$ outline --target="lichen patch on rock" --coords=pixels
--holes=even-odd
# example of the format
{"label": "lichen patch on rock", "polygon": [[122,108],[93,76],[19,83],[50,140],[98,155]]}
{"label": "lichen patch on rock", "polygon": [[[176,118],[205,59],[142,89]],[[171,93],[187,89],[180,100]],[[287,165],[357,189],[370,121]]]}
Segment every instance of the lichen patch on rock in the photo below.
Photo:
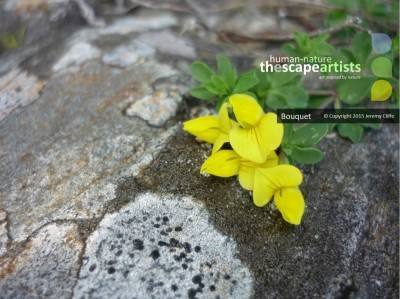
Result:
{"label": "lichen patch on rock", "polygon": [[163,126],[169,119],[175,115],[178,108],[178,105],[181,100],[181,96],[175,92],[157,91],[152,94],[144,97],[138,100],[131,105],[127,108],[126,113],[129,116],[136,116],[146,121],[151,125],[156,126]]}
{"label": "lichen patch on rock", "polygon": [[250,298],[252,290],[252,277],[249,271],[236,256],[236,246],[233,240],[223,235],[210,224],[207,211],[202,204],[197,203],[188,197],[162,196],[146,193],[139,196],[120,211],[106,216],[101,222],[99,227],[88,239],[83,265],[79,277],[79,281],[74,291],[74,298],[116,297],[121,298],[213,298],[219,296],[223,298]]}

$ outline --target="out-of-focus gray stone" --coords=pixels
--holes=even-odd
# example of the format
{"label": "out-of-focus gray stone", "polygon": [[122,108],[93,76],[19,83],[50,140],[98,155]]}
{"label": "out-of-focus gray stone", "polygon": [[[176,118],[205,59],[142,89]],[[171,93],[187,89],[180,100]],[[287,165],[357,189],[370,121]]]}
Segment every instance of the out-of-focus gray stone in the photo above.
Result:
{"label": "out-of-focus gray stone", "polygon": [[84,245],[80,238],[76,225],[72,224],[50,224],[43,228],[25,244],[24,248],[20,254],[16,257],[7,259],[0,264],[0,297],[5,299],[26,298],[70,298],[72,294],[72,289],[76,282],[80,263],[80,256]]}
{"label": "out-of-focus gray stone", "polygon": [[196,56],[196,52],[194,47],[191,42],[187,39],[172,32],[172,31],[165,30],[163,31],[159,31],[143,33],[137,39],[147,44],[156,49],[162,53],[173,56],[180,56],[186,58],[194,59]]}
{"label": "out-of-focus gray stone", "polygon": [[200,204],[189,198],[170,197],[145,194],[137,197],[134,201],[118,212],[105,217],[98,228],[88,239],[78,283],[74,291],[74,298],[102,298],[106,297],[121,298],[213,298],[218,296],[222,298],[249,298],[252,290],[252,278],[249,271],[236,257],[236,247],[234,241],[218,232],[209,222],[207,210]]}
{"label": "out-of-focus gray stone", "polygon": [[[178,25],[178,19],[173,15],[168,13],[154,14],[145,13],[141,14],[133,16],[119,18],[101,28],[84,28],[74,33],[71,37],[70,42],[73,44],[79,42],[86,42],[101,41],[108,36],[109,37],[123,36],[125,38],[130,35],[141,32],[146,32],[154,30],[160,30]],[[139,42],[136,38],[134,42]]]}
{"label": "out-of-focus gray stone", "polygon": [[118,34],[123,35],[128,34],[134,32],[143,32],[145,31],[161,29],[177,25],[178,21],[176,17],[167,13],[163,13],[165,14],[147,15],[121,18],[115,21],[108,26],[99,30],[100,35],[109,35]]}
{"label": "out-of-focus gray stone", "polygon": [[4,255],[6,253],[8,244],[9,244],[8,230],[7,227],[7,216],[6,212],[2,209],[0,207],[0,257]]}
{"label": "out-of-focus gray stone", "polygon": [[30,12],[34,10],[49,10],[51,11],[62,6],[64,6],[70,2],[72,1],[70,0],[34,0],[36,1],[28,0],[5,0],[3,8],[7,11],[12,11],[18,13],[26,12]]}
{"label": "out-of-focus gray stone", "polygon": [[103,63],[108,64],[114,66],[123,67],[127,67],[133,64],[142,58],[152,57],[155,53],[155,51],[152,47],[140,42],[134,41],[128,44],[119,46],[111,51],[103,55],[102,59]]}
{"label": "out-of-focus gray stone", "polygon": [[0,77],[0,121],[9,115],[11,112],[19,107],[25,106],[31,103],[39,97],[39,94],[43,87],[45,83],[34,75],[28,73],[19,69],[15,69]]}
{"label": "out-of-focus gray stone", "polygon": [[146,121],[151,125],[156,126],[163,126],[170,118],[174,116],[178,108],[178,105],[181,100],[181,96],[173,91],[169,92],[163,91],[157,91],[152,94],[144,97],[138,100],[131,105],[127,108],[126,113],[129,116],[136,116]]}
{"label": "out-of-focus gray stone", "polygon": [[241,11],[233,15],[229,15],[229,14],[224,17],[220,17],[214,21],[216,22],[215,26],[219,29],[217,30],[234,32],[238,34],[251,35],[263,33],[267,31],[274,31],[277,27],[278,17],[276,13],[272,14],[265,15],[255,9],[251,10]]}
{"label": "out-of-focus gray stone", "polygon": [[77,42],[79,43],[72,44],[68,51],[53,65],[53,71],[57,72],[58,71],[74,66],[78,66],[84,62],[88,60],[96,58],[101,55],[101,51],[96,47],[86,42]]}

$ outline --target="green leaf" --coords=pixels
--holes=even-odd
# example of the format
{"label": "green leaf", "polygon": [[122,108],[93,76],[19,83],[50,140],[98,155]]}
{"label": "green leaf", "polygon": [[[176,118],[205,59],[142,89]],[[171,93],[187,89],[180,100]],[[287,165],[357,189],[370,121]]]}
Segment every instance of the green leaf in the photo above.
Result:
{"label": "green leaf", "polygon": [[328,126],[329,126],[329,130],[328,133],[332,132],[335,128],[337,125],[336,123],[329,123]]}
{"label": "green leaf", "polygon": [[357,124],[339,124],[337,128],[338,128],[338,131],[341,136],[349,139],[354,143],[356,143],[360,141],[362,137],[363,133],[364,130],[362,126]]}
{"label": "green leaf", "polygon": [[203,100],[210,100],[213,96],[214,98],[214,94],[210,92],[204,87],[200,86],[200,87],[193,88],[190,92],[193,97]]}
{"label": "green leaf", "polygon": [[281,48],[283,52],[290,56],[294,57],[297,56],[303,56],[303,54],[295,44],[291,43],[284,43]]}
{"label": "green leaf", "polygon": [[282,146],[281,147],[284,153],[285,153],[289,158],[292,153],[292,145],[288,143],[282,143]]}
{"label": "green leaf", "polygon": [[214,95],[219,95],[223,94],[223,90],[222,92],[217,86],[215,86],[213,82],[208,82],[203,85],[207,90],[208,91],[211,93],[216,94]]}
{"label": "green leaf", "polygon": [[250,91],[247,91],[243,93],[246,94],[252,97],[258,101],[258,98],[256,94]]}
{"label": "green leaf", "polygon": [[295,132],[290,140],[290,143],[303,146],[310,146],[315,145],[320,142],[322,138],[328,134],[329,130],[329,125],[327,124],[305,124],[307,125],[303,125],[293,131]]}
{"label": "green leaf", "polygon": [[341,101],[347,104],[354,105],[360,103],[363,99],[367,97],[370,92],[371,86],[373,82],[373,78],[360,78],[362,79],[346,80],[341,80],[337,81],[337,90],[339,97]]}
{"label": "green leaf", "polygon": [[314,164],[319,162],[324,158],[324,154],[318,149],[313,147],[301,147],[296,145],[292,147],[292,151],[290,157],[294,160],[300,163],[305,164]]}
{"label": "green leaf", "polygon": [[345,63],[349,63],[351,62],[356,63],[357,61],[357,59],[351,50],[346,48],[342,48],[337,52],[336,59],[340,61],[340,60],[344,62]]}
{"label": "green leaf", "polygon": [[282,89],[282,94],[283,94],[285,98],[289,108],[303,108],[307,107],[308,99],[308,95],[303,87],[299,86],[295,86],[291,87],[287,87],[286,89]]}
{"label": "green leaf", "polygon": [[334,47],[328,43],[329,35],[327,34],[322,34],[318,36],[311,40],[311,52],[314,56],[318,55],[323,56],[328,55],[332,55],[335,51]]}
{"label": "green leaf", "polygon": [[373,129],[379,129],[381,127],[381,123],[364,123],[366,124],[361,124],[363,127]]}
{"label": "green leaf", "polygon": [[264,102],[264,104],[270,108],[274,110],[285,108],[287,107],[287,104],[284,98],[279,94],[270,93],[265,97]]}
{"label": "green leaf", "polygon": [[284,136],[282,142],[283,143],[288,143],[291,139],[293,132],[293,124],[291,123],[285,123],[284,126]]}
{"label": "green leaf", "polygon": [[384,56],[380,56],[373,59],[371,65],[371,69],[373,74],[378,77],[389,78],[393,77],[392,76],[392,61],[388,58]]}
{"label": "green leaf", "polygon": [[337,10],[332,10],[327,13],[325,20],[325,24],[328,26],[336,25],[342,23],[346,20],[347,16],[347,14],[344,10],[340,9],[335,9]]}
{"label": "green leaf", "polygon": [[217,62],[218,74],[223,77],[223,78],[228,85],[229,89],[233,89],[237,79],[237,73],[235,68],[231,63],[229,59],[229,58],[222,54],[218,54],[220,55],[217,55]]}
{"label": "green leaf", "polygon": [[394,54],[395,55],[399,55],[399,42],[400,38],[398,33],[393,39],[392,44],[392,50]]}
{"label": "green leaf", "polygon": [[229,89],[228,85],[227,84],[221,76],[217,75],[212,75],[211,78],[212,83],[216,86],[217,89],[223,91],[224,93],[228,93]]}
{"label": "green leaf", "polygon": [[271,73],[262,73],[266,75],[267,79],[270,83],[271,87],[274,88],[290,85],[295,85],[299,83],[301,79],[301,75],[297,74],[298,73],[284,72],[275,72]]}
{"label": "green leaf", "polygon": [[307,33],[301,32],[293,32],[294,38],[299,48],[302,49],[309,50],[310,44],[311,44],[311,40]]}
{"label": "green leaf", "polygon": [[252,71],[245,73],[240,76],[233,91],[234,93],[238,93],[247,91],[256,85],[259,81],[259,80],[256,75],[255,71]]}
{"label": "green leaf", "polygon": [[352,53],[353,53],[356,58],[356,62],[357,62],[363,65],[361,66],[366,66],[366,61],[372,50],[371,38],[369,34],[365,32],[357,32],[353,38],[351,48]]}
{"label": "green leaf", "polygon": [[282,50],[292,56],[299,56],[303,57],[308,56],[319,56],[332,55],[335,50],[333,46],[329,44],[327,40],[328,40],[329,36],[328,34],[322,34],[314,38],[310,38],[307,33],[299,32],[294,32],[294,37],[296,44],[291,43],[283,45]]}
{"label": "green leaf", "polygon": [[308,103],[308,108],[312,108],[316,109],[321,107],[330,97],[331,96],[319,95],[310,95]]}
{"label": "green leaf", "polygon": [[285,108],[285,107],[294,108],[303,108],[307,107],[308,97],[306,92],[303,87],[299,86],[287,86],[283,88],[278,88],[268,91],[266,97],[268,106],[274,109]]}
{"label": "green leaf", "polygon": [[198,81],[205,83],[209,82],[211,79],[211,77],[214,73],[209,67],[208,65],[200,61],[196,61],[192,63],[190,67],[193,78]]}
{"label": "green leaf", "polygon": [[305,90],[300,84],[301,76],[296,73],[288,73],[284,72],[266,73],[258,72],[257,75],[260,81],[254,89],[253,89],[257,95],[257,97],[263,101],[266,106],[273,109],[283,108],[287,107],[294,108],[301,108],[307,106],[308,99],[308,95]]}

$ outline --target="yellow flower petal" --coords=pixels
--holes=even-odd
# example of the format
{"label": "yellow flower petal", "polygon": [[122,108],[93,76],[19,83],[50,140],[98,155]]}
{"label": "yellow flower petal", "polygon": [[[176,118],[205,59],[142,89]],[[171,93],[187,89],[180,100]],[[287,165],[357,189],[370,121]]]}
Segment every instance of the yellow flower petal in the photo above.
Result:
{"label": "yellow flower petal", "polygon": [[221,107],[218,114],[219,118],[219,126],[221,131],[227,133],[228,133],[231,128],[232,121],[229,117],[228,110],[228,103],[224,103]]}
{"label": "yellow flower petal", "polygon": [[277,166],[279,163],[279,156],[275,153],[277,152],[273,151],[267,156],[267,160],[263,163],[261,164],[259,168],[267,168]]}
{"label": "yellow flower petal", "polygon": [[216,153],[223,145],[225,143],[229,143],[229,135],[224,133],[220,133],[213,143],[212,154]]}
{"label": "yellow flower petal", "polygon": [[269,151],[277,149],[281,144],[284,132],[284,128],[282,123],[277,123],[277,116],[275,113],[269,112],[262,118],[258,126],[260,132],[261,142],[264,147]]}
{"label": "yellow flower petal", "polygon": [[281,213],[284,220],[290,223],[298,226],[301,222],[305,207],[304,200],[303,196],[299,188],[295,187],[290,187],[288,188],[283,188],[277,191],[274,196],[274,201],[277,208]]}
{"label": "yellow flower petal", "polygon": [[233,151],[231,150],[222,150],[213,154],[205,161],[201,167],[201,173],[208,173],[216,176],[223,177],[228,177],[233,176],[238,174],[239,164],[240,157]]}
{"label": "yellow flower petal", "polygon": [[291,165],[279,165],[274,167],[268,168],[260,168],[256,169],[254,179],[253,200],[255,205],[261,207],[267,204],[271,199],[274,193],[279,189],[285,187],[296,187],[300,185],[303,179],[301,171],[297,168]]}
{"label": "yellow flower petal", "polygon": [[240,127],[236,125],[231,130],[229,135],[229,139],[232,147],[240,156],[246,159],[258,163],[264,163],[269,152],[260,142],[261,138],[260,133],[257,127],[246,129]]}
{"label": "yellow flower petal", "polygon": [[263,163],[266,159],[268,154],[280,146],[282,140],[284,131],[283,124],[277,122],[277,117],[275,113],[267,113],[255,127],[249,128],[242,128],[237,125],[232,128],[229,136],[232,148],[241,156],[246,159],[258,163]]}
{"label": "yellow flower petal", "polygon": [[256,206],[261,207],[265,206],[272,198],[276,190],[275,186],[272,184],[261,175],[259,170],[258,168],[255,172],[254,178],[253,191],[253,201]]}
{"label": "yellow flower petal", "polygon": [[253,190],[254,182],[255,169],[258,168],[266,168],[270,167],[277,166],[279,162],[279,158],[277,154],[273,151],[268,155],[267,159],[264,163],[260,164],[252,162],[247,160],[242,159],[240,160],[239,173],[238,171],[239,182],[244,189],[249,190]]}
{"label": "yellow flower petal", "polygon": [[187,132],[208,143],[212,143],[216,140],[220,133],[219,126],[219,118],[216,116],[203,116],[184,122],[183,129]]}
{"label": "yellow flower petal", "polygon": [[241,126],[245,128],[249,128],[255,126],[260,120],[264,114],[262,107],[258,103],[254,98],[248,95],[244,94],[235,94],[229,97],[229,101],[233,108],[234,113],[237,121],[239,122]]}
{"label": "yellow flower petal", "polygon": [[249,163],[240,163],[239,171],[238,174],[239,182],[242,187],[247,190],[253,190],[255,169],[254,165],[253,165]]}

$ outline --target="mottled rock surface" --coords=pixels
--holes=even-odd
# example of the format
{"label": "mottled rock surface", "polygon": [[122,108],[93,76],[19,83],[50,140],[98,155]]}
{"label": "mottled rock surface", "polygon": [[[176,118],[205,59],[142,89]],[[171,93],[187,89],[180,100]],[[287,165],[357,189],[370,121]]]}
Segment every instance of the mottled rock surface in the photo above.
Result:
{"label": "mottled rock surface", "polygon": [[146,96],[138,100],[127,108],[126,113],[129,116],[136,116],[146,121],[151,125],[156,126],[164,126],[165,122],[176,114],[181,97],[175,92],[157,91],[152,94]]}
{"label": "mottled rock surface", "polygon": [[73,287],[76,282],[78,273],[80,266],[80,257],[84,244],[81,239],[76,224],[49,224],[43,228],[35,235],[24,244],[24,248],[17,256],[6,259],[0,264],[0,289],[2,298],[66,298],[71,296]]}
{"label": "mottled rock surface", "polygon": [[[186,96],[190,87],[189,64],[194,59],[213,60],[216,53],[223,51],[232,56],[240,68],[246,68],[270,50],[252,43],[223,44],[205,27],[212,26],[217,30],[250,29],[242,33],[253,34],[302,26],[289,20],[282,22],[270,10],[264,15],[261,7],[274,4],[257,4],[259,8],[244,12],[243,1],[202,1],[193,5],[188,1],[121,1],[118,8],[99,5],[95,11],[86,11],[94,1],[9,0],[0,3],[0,35],[24,27],[28,33],[14,50],[0,44],[0,298],[177,298],[299,298],[398,298],[399,206],[398,200],[399,174],[398,168],[399,136],[397,127],[385,125],[381,129],[367,132],[361,143],[353,144],[332,134],[320,144],[327,157],[316,166],[302,168],[306,180],[301,188],[305,195],[307,207],[302,224],[296,227],[285,223],[273,205],[258,209],[251,203],[251,195],[240,188],[237,180],[201,176],[198,169],[210,151],[210,146],[197,142],[180,129],[183,120],[210,112],[211,106]],[[192,14],[193,10],[206,16],[201,22]],[[90,27],[85,24],[100,24],[104,18],[106,26]]]}
{"label": "mottled rock surface", "polygon": [[0,78],[0,88],[1,92],[0,97],[0,121],[10,114],[14,109],[28,105],[39,97],[39,94],[42,89],[45,83],[37,78],[37,77],[19,69],[15,69]]}
{"label": "mottled rock surface", "polygon": [[7,216],[6,212],[2,209],[0,209],[0,257],[4,255],[6,253],[9,242],[8,230],[7,225]]}
{"label": "mottled rock surface", "polygon": [[160,196],[145,194],[139,196],[126,207],[115,213],[108,215],[101,221],[97,230],[88,238],[79,280],[74,292],[75,298],[100,298],[105,297],[134,298],[210,298],[218,296],[222,298],[248,298],[252,291],[252,278],[250,272],[236,257],[235,242],[217,231],[209,222],[207,210],[202,205],[189,198],[175,198],[175,196]]}

